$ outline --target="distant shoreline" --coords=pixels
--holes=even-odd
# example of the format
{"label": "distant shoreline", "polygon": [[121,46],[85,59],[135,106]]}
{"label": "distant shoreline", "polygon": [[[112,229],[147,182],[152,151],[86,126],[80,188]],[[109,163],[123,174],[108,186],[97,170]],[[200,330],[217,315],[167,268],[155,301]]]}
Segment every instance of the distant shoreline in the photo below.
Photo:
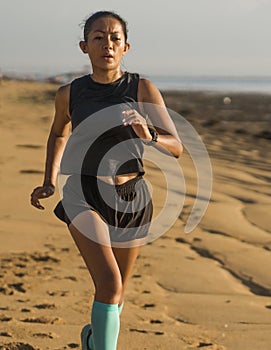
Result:
{"label": "distant shoreline", "polygon": [[[252,93],[271,94],[271,77],[261,76],[227,76],[223,75],[219,76],[205,76],[201,75],[195,76],[169,76],[148,75],[144,73],[140,75],[150,80],[156,85],[159,90],[167,92],[186,92],[227,93]],[[12,72],[2,73],[1,80],[37,81],[42,82],[49,82],[57,84],[66,84],[75,78],[90,73],[87,71],[82,71],[78,72],[69,72],[52,75],[41,73],[22,73]]]}

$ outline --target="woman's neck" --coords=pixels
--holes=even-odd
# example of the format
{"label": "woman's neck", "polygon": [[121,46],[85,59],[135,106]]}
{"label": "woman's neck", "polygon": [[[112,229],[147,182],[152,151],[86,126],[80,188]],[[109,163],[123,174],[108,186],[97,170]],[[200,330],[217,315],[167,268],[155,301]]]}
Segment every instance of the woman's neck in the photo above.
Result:
{"label": "woman's neck", "polygon": [[95,81],[99,83],[105,84],[113,82],[120,78],[124,73],[124,72],[119,69],[120,70],[104,71],[100,71],[94,70],[92,74],[91,73],[91,78]]}

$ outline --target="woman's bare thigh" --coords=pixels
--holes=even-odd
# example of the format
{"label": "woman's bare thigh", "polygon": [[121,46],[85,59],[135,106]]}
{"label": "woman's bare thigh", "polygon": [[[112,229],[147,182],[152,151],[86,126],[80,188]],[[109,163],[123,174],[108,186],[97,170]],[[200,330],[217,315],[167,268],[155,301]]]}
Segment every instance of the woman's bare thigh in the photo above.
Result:
{"label": "woman's bare thigh", "polygon": [[[87,211],[78,215],[69,226],[69,230],[84,260],[92,278],[95,286],[95,300],[107,303],[121,303],[123,298],[124,291],[136,259],[140,249],[139,247],[127,248],[112,248],[109,244],[110,239],[107,225],[95,211]],[[105,244],[100,244],[96,242],[100,236]],[[95,236],[95,241],[89,238]],[[84,234],[80,231],[83,230]]]}

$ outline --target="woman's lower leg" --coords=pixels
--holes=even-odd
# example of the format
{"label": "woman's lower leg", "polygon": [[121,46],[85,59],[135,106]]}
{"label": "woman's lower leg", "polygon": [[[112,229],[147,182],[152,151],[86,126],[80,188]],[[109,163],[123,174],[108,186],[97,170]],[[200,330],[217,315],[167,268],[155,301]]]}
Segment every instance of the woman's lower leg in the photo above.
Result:
{"label": "woman's lower leg", "polygon": [[[81,233],[72,223],[69,228],[72,235],[87,266],[93,280],[95,287],[95,296],[91,315],[92,331],[92,335],[89,339],[89,349],[102,350],[116,350],[117,342],[119,332],[120,322],[119,316],[123,306],[123,297],[125,288],[133,266],[139,252],[139,248],[112,248],[108,246],[103,246],[91,240]],[[96,213],[91,213],[88,217],[90,230],[93,227],[103,232],[103,235],[106,235],[107,226],[99,217]],[[91,225],[91,220],[95,221],[94,226]]]}

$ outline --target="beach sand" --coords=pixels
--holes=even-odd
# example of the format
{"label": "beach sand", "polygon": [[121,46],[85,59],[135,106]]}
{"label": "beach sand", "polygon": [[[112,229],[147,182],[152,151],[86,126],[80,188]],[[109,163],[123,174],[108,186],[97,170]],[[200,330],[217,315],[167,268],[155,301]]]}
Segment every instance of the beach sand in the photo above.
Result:
{"label": "beach sand", "polygon": [[[193,206],[197,192],[197,175],[187,149],[179,160],[185,178],[186,193],[183,207],[175,223],[166,233],[143,248],[137,262],[127,290],[122,318],[118,350],[189,349],[269,350],[271,342],[271,240],[270,133],[271,111],[270,96],[258,94],[221,94],[194,92],[164,92],[164,97],[168,107],[184,116],[200,135],[209,152],[213,173],[213,187],[211,199],[207,211],[199,224],[191,233],[185,233],[184,228]],[[42,184],[46,143],[54,109],[54,96],[57,86],[45,83],[31,82],[3,81],[0,86],[1,166],[0,239],[1,277],[0,294],[0,349],[45,350],[80,349],[80,329],[89,321],[93,286],[83,262],[65,226],[51,213],[59,198],[59,193],[43,202],[47,210],[41,212],[29,205],[29,197],[34,187]],[[152,181],[157,213],[165,196],[165,186],[158,168],[147,166],[147,178]],[[175,120],[177,127],[181,128],[179,121]]]}

